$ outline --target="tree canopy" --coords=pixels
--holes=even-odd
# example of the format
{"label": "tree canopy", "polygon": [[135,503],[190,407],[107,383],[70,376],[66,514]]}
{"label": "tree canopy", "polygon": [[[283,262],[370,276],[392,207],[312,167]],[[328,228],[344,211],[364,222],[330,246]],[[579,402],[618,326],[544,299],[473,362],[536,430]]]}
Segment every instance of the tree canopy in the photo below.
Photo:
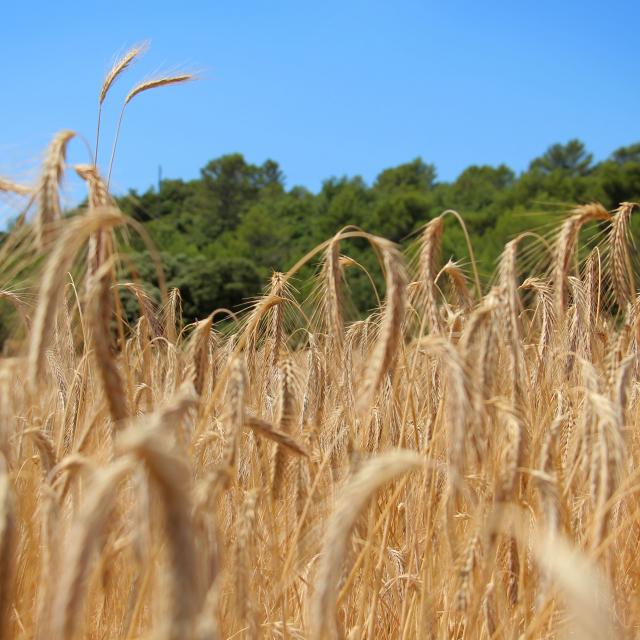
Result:
{"label": "tree canopy", "polygon": [[[287,189],[283,172],[277,162],[269,159],[260,165],[251,164],[238,152],[209,161],[198,180],[162,180],[160,187],[141,194],[132,191],[118,202],[124,211],[144,225],[161,254],[169,285],[181,288],[186,320],[203,317],[218,307],[234,308],[260,293],[273,270],[288,270],[299,258],[349,224],[401,243],[409,242],[424,224],[447,209],[454,209],[462,215],[471,236],[481,274],[488,277],[505,242],[525,228],[548,232],[572,206],[596,200],[611,210],[623,201],[640,201],[640,143],[618,148],[606,160],[596,163],[581,141],[572,139],[565,144],[554,144],[517,176],[508,166],[469,166],[452,182],[438,182],[435,166],[419,158],[381,172],[370,186],[360,177],[334,177],[326,180],[317,194],[297,186]],[[349,270],[348,283],[355,306],[364,313],[373,303],[370,280],[362,269]],[[443,259],[453,258],[467,264],[469,259],[462,230],[453,228],[445,234]],[[373,275],[375,284],[381,284],[374,254],[356,240],[347,252]],[[145,279],[153,278],[151,262],[141,241],[134,239],[131,251]]]}

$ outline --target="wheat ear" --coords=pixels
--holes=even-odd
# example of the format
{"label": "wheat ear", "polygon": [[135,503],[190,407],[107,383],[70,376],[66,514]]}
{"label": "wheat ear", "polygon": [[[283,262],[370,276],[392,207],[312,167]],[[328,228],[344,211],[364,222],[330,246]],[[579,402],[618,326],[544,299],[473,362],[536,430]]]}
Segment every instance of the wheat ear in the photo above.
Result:
{"label": "wheat ear", "polygon": [[615,300],[621,310],[625,310],[635,294],[635,279],[629,249],[629,226],[631,214],[635,205],[630,203],[622,203],[614,216],[609,237],[609,262],[612,286]]}
{"label": "wheat ear", "polygon": [[363,464],[343,490],[329,521],[324,539],[314,593],[311,602],[311,632],[310,637],[314,640],[321,640],[328,635],[332,637],[337,637],[336,620],[336,591],[346,554],[348,537],[360,514],[373,494],[385,484],[400,475],[420,468],[424,460],[416,453],[404,450],[395,450],[378,456]]}
{"label": "wheat ear", "polygon": [[194,79],[194,75],[189,73],[171,76],[167,76],[149,80],[142,82],[133,87],[127,95],[123,104],[117,126],[107,177],[107,188],[110,184],[113,165],[122,122],[126,107],[133,98],[138,95],[149,90],[161,87],[184,83]]}
{"label": "wheat ear", "polygon": [[148,47],[148,43],[144,42],[131,48],[120,58],[113,65],[105,77],[99,93],[98,118],[96,133],[96,141],[94,155],[94,166],[97,166],[102,106],[106,98],[108,92],[116,80],[139,56],[145,52]]}
{"label": "wheat ear", "polygon": [[33,193],[33,189],[28,186],[19,184],[4,178],[0,177],[0,192],[13,193],[19,195],[30,195]]}
{"label": "wheat ear", "polygon": [[388,370],[392,365],[402,338],[402,326],[404,318],[406,303],[407,275],[401,255],[393,244],[386,240],[376,239],[376,246],[382,251],[385,270],[386,292],[385,303],[376,344],[370,359],[367,364],[366,373],[361,388],[358,401],[358,408],[361,413],[368,410],[372,405],[379,388]]}
{"label": "wheat ear", "polygon": [[47,150],[37,190],[37,210],[35,220],[35,229],[37,246],[42,249],[50,239],[52,230],[51,225],[62,216],[58,190],[65,166],[67,144],[75,135],[73,131],[63,130],[54,137]]}
{"label": "wheat ear", "polygon": [[30,379],[33,385],[37,382],[42,372],[45,353],[53,332],[51,331],[58,308],[58,304],[62,295],[64,281],[73,264],[76,255],[89,236],[99,230],[111,228],[124,223],[125,217],[115,208],[106,208],[98,210],[90,219],[82,217],[75,218],[67,224],[46,264],[41,284],[33,323],[27,363]]}

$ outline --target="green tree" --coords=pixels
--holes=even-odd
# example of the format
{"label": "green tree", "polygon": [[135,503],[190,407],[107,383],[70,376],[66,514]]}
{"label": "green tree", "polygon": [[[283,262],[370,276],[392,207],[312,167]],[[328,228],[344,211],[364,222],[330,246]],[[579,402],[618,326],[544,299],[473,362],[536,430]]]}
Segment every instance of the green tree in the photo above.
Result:
{"label": "green tree", "polygon": [[405,190],[406,189],[421,191],[432,189],[436,179],[436,170],[433,164],[427,164],[420,158],[416,158],[412,162],[400,165],[396,167],[385,170],[378,175],[374,187],[379,190],[384,191],[391,191],[399,189]]}
{"label": "green tree", "polygon": [[592,154],[587,152],[584,144],[579,139],[573,139],[565,144],[555,144],[548,148],[546,152],[541,156],[533,160],[530,165],[530,170],[535,171],[539,171],[546,174],[556,171],[562,171],[567,173],[572,176],[579,176],[586,175],[590,170],[593,158]]}
{"label": "green tree", "polygon": [[248,164],[241,154],[230,154],[208,163],[201,171],[203,184],[208,194],[211,206],[217,215],[217,221],[222,231],[235,228],[239,224],[242,214],[250,204],[254,203],[263,191],[278,195],[283,191],[283,176],[276,163],[268,159],[263,165],[259,166]]}
{"label": "green tree", "polygon": [[611,155],[611,159],[619,165],[623,165],[629,163],[633,163],[637,164],[640,163],[640,143],[636,143],[631,145],[618,148]]}
{"label": "green tree", "polygon": [[[248,163],[241,154],[231,154],[209,161],[196,181],[163,180],[158,191],[132,192],[118,202],[125,212],[141,223],[161,252],[169,286],[178,286],[183,294],[185,320],[204,317],[218,307],[235,308],[262,291],[273,270],[287,270],[301,257],[349,224],[407,245],[425,223],[446,209],[456,209],[463,217],[472,240],[481,275],[488,281],[505,243],[526,228],[548,233],[559,223],[559,214],[578,204],[598,200],[611,210],[623,201],[640,201],[640,143],[616,149],[606,161],[595,164],[580,140],[552,146],[517,177],[507,166],[469,166],[452,182],[436,182],[436,168],[419,158],[381,172],[370,187],[360,176],[327,179],[317,195],[299,186],[286,190],[280,166],[270,159],[260,165]],[[347,289],[354,304],[352,318],[367,312],[374,300],[369,279],[358,266],[346,269]],[[365,240],[353,239],[343,242],[340,249],[368,271],[383,294],[384,284],[375,254]],[[443,259],[453,258],[467,265],[469,257],[463,233],[453,218],[447,218],[443,247]],[[156,285],[153,264],[143,242],[133,233],[129,256],[138,266],[140,281]],[[311,286],[306,280],[316,265],[305,267],[296,283],[303,298]],[[632,232],[640,232],[640,217],[632,216]]]}

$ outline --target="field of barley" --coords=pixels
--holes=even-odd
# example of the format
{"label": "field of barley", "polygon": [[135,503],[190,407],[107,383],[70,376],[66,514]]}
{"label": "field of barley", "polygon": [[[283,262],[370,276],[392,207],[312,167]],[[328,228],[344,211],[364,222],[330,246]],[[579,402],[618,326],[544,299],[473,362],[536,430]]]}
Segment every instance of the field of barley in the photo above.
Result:
{"label": "field of barley", "polygon": [[[595,203],[575,207],[547,237],[524,233],[507,243],[490,284],[481,283],[472,257],[466,266],[441,260],[442,234],[465,221],[451,210],[427,222],[407,256],[390,241],[351,227],[342,229],[286,273],[275,272],[263,295],[241,313],[213,309],[207,318],[183,327],[179,291],[162,287],[162,264],[157,264],[162,299],[150,298],[121,244],[145,230],[118,210],[95,164],[66,165],[66,145],[74,133],[64,130],[52,141],[35,187],[0,181],[0,190],[29,201],[0,248],[3,303],[16,308],[11,353],[0,361],[0,637],[47,640],[127,638],[207,639],[256,638],[325,639],[636,638],[640,630],[640,482],[639,467],[640,309],[629,224],[635,204],[623,203],[612,212]],[[347,321],[349,246],[353,242],[368,242],[386,282],[375,310],[363,320]],[[88,185],[88,206],[78,216],[62,216],[58,187],[65,171],[76,171]],[[297,273],[307,264],[318,265],[312,298],[302,301],[295,286]],[[142,83],[127,96],[125,105],[142,91],[189,80],[187,74]],[[131,60],[124,57],[107,76],[99,102]],[[123,313],[123,296],[135,297],[139,315],[133,323]],[[32,283],[24,293],[8,286],[17,281]]]}

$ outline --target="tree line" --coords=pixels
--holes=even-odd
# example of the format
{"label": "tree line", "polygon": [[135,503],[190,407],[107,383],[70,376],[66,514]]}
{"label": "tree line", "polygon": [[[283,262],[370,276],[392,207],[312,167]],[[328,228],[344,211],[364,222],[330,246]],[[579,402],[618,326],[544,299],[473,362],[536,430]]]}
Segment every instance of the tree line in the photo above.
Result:
{"label": "tree line", "polygon": [[[271,159],[259,165],[247,162],[240,153],[225,155],[209,162],[196,180],[164,179],[157,188],[141,194],[133,191],[117,200],[124,212],[144,225],[160,254],[168,285],[181,290],[185,320],[201,319],[218,307],[236,309],[262,292],[273,271],[287,271],[300,257],[350,224],[399,243],[410,243],[425,223],[449,208],[461,213],[470,236],[481,277],[488,281],[504,244],[517,233],[530,228],[543,235],[551,233],[572,206],[596,200],[611,210],[624,201],[640,201],[640,143],[622,147],[598,163],[579,140],[573,140],[552,146],[518,175],[507,166],[469,166],[452,182],[438,181],[436,167],[420,158],[382,171],[371,185],[358,177],[327,178],[318,194],[298,186],[286,189],[281,167]],[[355,315],[364,313],[375,303],[368,271],[377,287],[383,285],[375,259],[366,243],[355,240],[344,250],[359,268],[345,270]],[[463,229],[453,223],[445,232],[442,257],[470,265]],[[129,250],[142,282],[154,282],[153,261],[141,239],[134,237]],[[313,282],[308,269],[294,285],[309,293]]]}

